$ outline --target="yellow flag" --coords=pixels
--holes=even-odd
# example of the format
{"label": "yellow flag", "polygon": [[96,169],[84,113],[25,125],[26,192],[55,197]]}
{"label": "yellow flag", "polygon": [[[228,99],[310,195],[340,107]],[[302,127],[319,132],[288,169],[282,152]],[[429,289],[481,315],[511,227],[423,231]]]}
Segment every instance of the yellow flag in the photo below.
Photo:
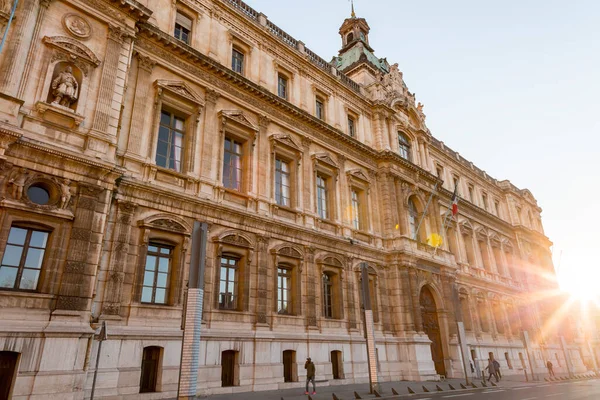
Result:
{"label": "yellow flag", "polygon": [[432,233],[427,239],[428,244],[431,246],[435,247],[439,247],[443,244],[443,240],[442,236],[436,233]]}

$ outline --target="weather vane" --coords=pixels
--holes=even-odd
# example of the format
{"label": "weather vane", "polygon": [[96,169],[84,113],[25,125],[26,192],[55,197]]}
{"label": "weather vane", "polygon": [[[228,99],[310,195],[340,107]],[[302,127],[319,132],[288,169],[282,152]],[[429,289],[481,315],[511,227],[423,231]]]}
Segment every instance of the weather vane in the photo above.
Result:
{"label": "weather vane", "polygon": [[350,0],[351,4],[351,17],[353,18],[357,17],[356,16],[354,9],[354,1],[352,0]]}

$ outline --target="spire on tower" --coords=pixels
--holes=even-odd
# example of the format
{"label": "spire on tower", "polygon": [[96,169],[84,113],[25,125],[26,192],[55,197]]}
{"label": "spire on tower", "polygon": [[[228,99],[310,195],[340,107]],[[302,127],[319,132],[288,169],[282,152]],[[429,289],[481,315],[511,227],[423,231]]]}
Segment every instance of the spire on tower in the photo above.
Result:
{"label": "spire on tower", "polygon": [[354,9],[354,5],[353,0],[351,0],[351,16],[352,18],[356,18],[356,15]]}

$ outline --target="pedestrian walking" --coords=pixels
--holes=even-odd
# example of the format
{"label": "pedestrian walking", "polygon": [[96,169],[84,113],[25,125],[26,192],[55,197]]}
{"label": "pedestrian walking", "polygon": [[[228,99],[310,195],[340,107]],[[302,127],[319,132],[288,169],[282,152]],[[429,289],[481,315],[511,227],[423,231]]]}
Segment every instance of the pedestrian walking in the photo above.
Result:
{"label": "pedestrian walking", "polygon": [[[498,376],[497,376],[495,367],[493,361],[490,359],[488,359],[488,364],[486,368],[484,369],[487,369],[489,373],[488,382],[492,381],[491,380],[491,378],[493,375],[498,383]],[[485,374],[484,376],[484,382],[485,380]]]}
{"label": "pedestrian walking", "polygon": [[553,370],[553,366],[552,362],[548,360],[546,365],[548,370],[549,376],[551,377],[555,377],[555,374]]}
{"label": "pedestrian walking", "polygon": [[309,382],[312,382],[313,389],[312,394],[314,395],[316,394],[315,377],[315,366],[310,357],[306,360],[304,367],[307,371],[305,394],[309,395]]}
{"label": "pedestrian walking", "polygon": [[496,372],[496,376],[498,382],[502,377],[500,370],[500,365],[498,361],[494,359],[493,362]]}

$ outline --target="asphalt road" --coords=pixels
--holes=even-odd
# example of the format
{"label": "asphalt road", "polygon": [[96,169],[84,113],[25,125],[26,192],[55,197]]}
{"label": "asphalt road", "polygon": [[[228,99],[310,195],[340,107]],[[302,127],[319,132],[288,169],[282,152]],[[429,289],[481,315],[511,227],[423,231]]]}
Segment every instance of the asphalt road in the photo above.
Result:
{"label": "asphalt road", "polygon": [[440,400],[444,399],[459,400],[542,400],[600,400],[600,380],[589,380],[583,381],[539,384],[535,385],[511,388],[505,388],[499,387],[481,391],[449,393],[434,393],[420,394],[410,398],[417,400]]}

